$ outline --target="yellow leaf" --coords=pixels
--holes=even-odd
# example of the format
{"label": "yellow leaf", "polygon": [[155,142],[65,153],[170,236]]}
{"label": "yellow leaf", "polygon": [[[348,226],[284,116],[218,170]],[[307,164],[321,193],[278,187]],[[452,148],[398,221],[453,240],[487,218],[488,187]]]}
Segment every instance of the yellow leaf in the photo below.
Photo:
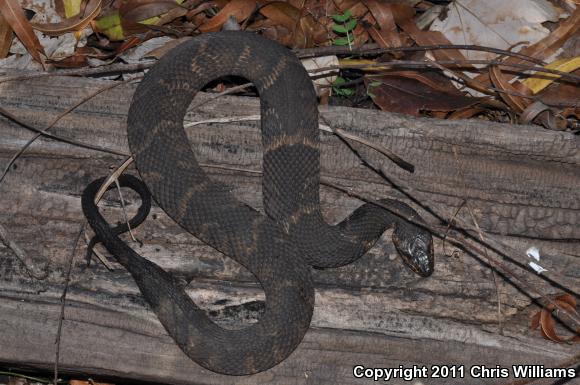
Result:
{"label": "yellow leaf", "polygon": [[[559,75],[543,73],[539,73],[541,77],[531,77],[523,81],[523,84],[529,88],[534,94],[536,94],[551,84],[552,82],[560,77]],[[570,73],[580,68],[580,56],[572,58],[559,59],[545,66],[545,68]]]}
{"label": "yellow leaf", "polygon": [[80,8],[82,0],[63,0],[64,9],[66,18],[71,18],[79,14],[80,12]]}
{"label": "yellow leaf", "polygon": [[106,35],[109,39],[114,41],[123,40],[124,38],[123,30],[121,26],[121,22],[119,12],[115,10],[115,12],[105,15],[96,19],[94,24],[95,30]]}
{"label": "yellow leaf", "polygon": [[79,14],[74,18],[67,19],[61,22],[55,23],[46,23],[42,24],[36,23],[31,23],[32,27],[50,36],[59,36],[63,34],[82,30],[89,25],[91,21],[99,15],[102,7],[102,0],[88,0],[87,4],[84,11],[84,15]]}

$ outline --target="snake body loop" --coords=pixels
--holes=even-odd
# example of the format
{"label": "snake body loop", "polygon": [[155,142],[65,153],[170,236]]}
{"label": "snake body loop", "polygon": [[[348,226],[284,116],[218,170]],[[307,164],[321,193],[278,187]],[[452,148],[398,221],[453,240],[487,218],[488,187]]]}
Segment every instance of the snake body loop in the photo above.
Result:
{"label": "snake body loop", "polygon": [[[320,210],[319,187],[320,162],[317,101],[310,79],[298,59],[287,49],[271,41],[252,34],[240,32],[206,33],[180,45],[168,53],[152,68],[136,90],[128,117],[128,143],[139,173],[158,205],[176,222],[196,237],[241,264],[255,275],[266,295],[266,310],[257,323],[240,330],[223,329],[214,323],[191,300],[170,274],[140,256],[124,243],[101,216],[93,201],[98,186],[94,181],[83,193],[83,211],[101,242],[132,275],[146,300],[177,344],[192,360],[212,371],[233,375],[251,374],[270,368],[283,360],[295,350],[309,327],[314,304],[314,294],[310,266],[333,267],[351,263],[369,250],[386,229],[394,227],[393,239],[398,251],[412,270],[421,275],[430,275],[433,269],[432,239],[429,233],[396,217],[383,208],[370,204],[362,205],[338,225],[325,224]],[[227,188],[209,179],[196,160],[183,127],[183,118],[195,94],[210,81],[228,75],[240,76],[253,82],[260,94],[263,155],[263,200],[265,215],[237,200]],[[381,202],[420,220],[418,213],[399,201],[385,200]],[[136,181],[123,179],[124,184],[139,191],[147,190]]]}

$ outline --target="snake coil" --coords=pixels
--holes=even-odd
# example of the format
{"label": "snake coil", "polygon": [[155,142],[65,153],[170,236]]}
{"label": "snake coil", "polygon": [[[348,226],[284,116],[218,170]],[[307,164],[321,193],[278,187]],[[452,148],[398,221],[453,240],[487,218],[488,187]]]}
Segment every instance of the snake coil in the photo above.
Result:
{"label": "snake coil", "polygon": [[[426,277],[433,271],[433,249],[431,235],[419,227],[405,222],[379,206],[365,203],[338,225],[325,224],[320,210],[319,187],[320,162],[317,100],[311,81],[299,60],[287,49],[262,37],[242,32],[221,32],[204,34],[180,45],[165,55],[148,73],[135,92],[128,116],[128,143],[140,175],[147,187],[134,177],[122,177],[120,183],[138,191],[145,205],[150,191],[157,204],[183,228],[201,240],[239,263],[253,273],[262,286],[266,297],[266,309],[258,322],[241,330],[230,330],[219,327],[193,302],[171,275],[153,263],[143,258],[122,241],[98,211],[93,201],[100,181],[89,184],[82,196],[83,211],[99,240],[131,274],[146,300],[172,338],[191,359],[209,370],[230,375],[252,374],[273,367],[291,354],[301,341],[310,324],[314,303],[314,292],[310,267],[337,267],[353,262],[369,250],[387,228],[394,227],[393,240],[403,259],[413,271]],[[252,81],[260,94],[263,155],[263,200],[265,215],[236,199],[229,190],[209,179],[196,161],[183,127],[183,118],[195,94],[210,81],[228,75],[236,75]],[[421,218],[408,205],[397,201],[384,199],[383,203],[416,220]]]}

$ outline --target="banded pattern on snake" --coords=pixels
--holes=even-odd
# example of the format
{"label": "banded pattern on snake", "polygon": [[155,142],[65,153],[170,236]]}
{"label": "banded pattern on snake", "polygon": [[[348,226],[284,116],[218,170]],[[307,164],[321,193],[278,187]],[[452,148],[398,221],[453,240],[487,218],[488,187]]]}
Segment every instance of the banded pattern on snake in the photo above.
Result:
{"label": "banded pattern on snake", "polygon": [[[212,371],[233,375],[251,374],[268,369],[282,361],[295,350],[309,327],[314,305],[314,290],[310,269],[342,266],[358,259],[371,248],[386,229],[394,227],[393,241],[404,261],[416,273],[427,277],[433,270],[433,246],[430,234],[418,226],[405,222],[381,207],[366,203],[338,225],[330,225],[324,222],[320,209],[319,187],[320,161],[317,100],[311,80],[298,59],[287,49],[262,37],[242,32],[221,32],[204,34],[180,45],[165,55],[148,73],[135,92],[128,116],[128,143],[139,173],[147,187],[135,177],[122,177],[119,182],[139,192],[145,206],[150,192],[159,206],[183,228],[204,242],[241,264],[255,275],[265,292],[267,309],[258,322],[241,330],[230,330],[219,327],[191,300],[170,274],[139,255],[123,242],[98,211],[94,199],[100,181],[92,182],[83,193],[82,204],[84,213],[99,240],[131,274],[150,306],[173,339],[192,360]],[[195,94],[210,81],[228,75],[240,76],[253,82],[260,95],[263,154],[263,200],[265,215],[236,199],[229,190],[209,178],[196,161],[183,127],[183,118]],[[403,202],[384,200],[384,204],[419,220],[418,214]]]}

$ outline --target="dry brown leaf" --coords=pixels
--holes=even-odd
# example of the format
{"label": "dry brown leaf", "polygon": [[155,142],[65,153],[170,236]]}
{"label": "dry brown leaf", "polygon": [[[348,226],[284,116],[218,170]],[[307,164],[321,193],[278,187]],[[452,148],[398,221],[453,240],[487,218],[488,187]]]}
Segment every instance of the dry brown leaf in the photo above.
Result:
{"label": "dry brown leaf", "polygon": [[122,22],[133,23],[138,23],[142,21],[165,13],[175,8],[180,8],[180,5],[174,0],[130,0],[123,3],[119,9],[119,13]]}
{"label": "dry brown leaf", "polygon": [[238,23],[239,23],[248,18],[252,14],[259,4],[257,0],[232,0],[223,7],[219,13],[210,19],[204,24],[199,26],[199,30],[202,32],[210,32],[219,31],[222,26],[230,17],[234,17]]}
{"label": "dry brown leaf", "polygon": [[[580,7],[577,7],[573,14],[567,19],[560,23],[559,27],[550,33],[550,35],[536,43],[519,51],[519,53],[533,57],[542,60],[546,59],[553,55],[570,37],[578,33],[580,26]],[[505,60],[505,63],[514,64],[529,64],[517,57],[510,57]],[[490,85],[490,80],[488,74],[482,74],[475,78],[478,81],[486,85]],[[513,77],[506,79],[509,81]]]}
{"label": "dry brown leaf", "polygon": [[[32,27],[50,36],[58,36],[69,32],[73,32],[82,30],[89,25],[91,21],[95,19],[100,13],[102,6],[102,0],[88,0],[85,6],[83,15],[68,19],[58,23],[48,23],[44,24],[36,23],[31,23]],[[83,8],[81,5],[81,11]]]}
{"label": "dry brown leaf", "polygon": [[55,67],[60,68],[65,68],[69,69],[74,68],[80,68],[88,66],[88,57],[85,55],[75,53],[74,55],[62,59],[56,60],[52,60],[49,62],[55,66]]}
{"label": "dry brown leaf", "polygon": [[0,13],[0,59],[6,58],[9,52],[13,39],[13,33],[12,29]]}
{"label": "dry brown leaf", "polygon": [[44,50],[33,30],[22,9],[19,4],[18,0],[0,0],[0,13],[16,34],[19,39],[33,58],[40,63],[44,67],[44,61],[40,54],[45,55]]}
{"label": "dry brown leaf", "polygon": [[[544,338],[557,342],[580,342],[580,329],[578,329],[574,335],[567,338],[563,338],[558,335],[555,330],[555,320],[552,314],[553,310],[559,312],[553,303],[549,303],[541,310],[533,315],[532,316],[530,328],[533,330],[539,327]],[[580,316],[576,310],[576,302],[575,298],[568,294],[562,294],[555,297],[553,301],[561,308],[574,315],[577,317]]]}
{"label": "dry brown leaf", "polygon": [[490,112],[490,109],[495,110],[510,111],[510,108],[502,102],[491,99],[484,97],[480,101],[477,105],[469,106],[456,110],[444,118],[452,120],[459,119],[468,119],[483,113]]}
{"label": "dry brown leaf", "polygon": [[521,123],[527,124],[531,122],[540,114],[544,112],[549,110],[549,107],[540,101],[536,101],[525,108],[521,114],[520,119]]}
{"label": "dry brown leaf", "polygon": [[[534,44],[521,50],[519,53],[543,60],[548,58],[554,54],[567,40],[570,37],[578,33],[580,26],[580,7],[577,7],[573,14],[567,19],[560,23],[559,27],[550,33],[550,35]],[[522,59],[515,57],[511,57],[506,60],[507,63],[523,63]]]}
{"label": "dry brown leaf", "polygon": [[521,123],[529,123],[534,121],[542,125],[546,128],[553,130],[567,130],[567,122],[564,116],[559,114],[555,114],[553,109],[549,107],[540,101],[536,101],[532,103],[521,113],[520,118]]}
{"label": "dry brown leaf", "polygon": [[280,25],[291,31],[297,27],[298,22],[300,18],[300,10],[292,5],[288,3],[281,1],[273,1],[260,9],[259,12],[273,23],[277,25]]}
{"label": "dry brown leaf", "polygon": [[399,71],[389,71],[389,75],[394,76],[399,76],[407,78],[411,78],[416,80],[420,82],[433,89],[448,93],[457,95],[464,96],[451,82],[448,78],[435,71],[426,71],[422,72],[401,70]]}
{"label": "dry brown leaf", "polygon": [[327,40],[327,34],[325,28],[318,22],[314,18],[310,13],[301,12],[301,10],[289,3],[281,1],[273,1],[262,7],[259,11],[266,19],[252,24],[248,29],[255,30],[259,29],[263,31],[264,35],[275,40],[284,45],[294,48],[303,48],[312,47]]}
{"label": "dry brown leaf", "polygon": [[[517,88],[506,79],[501,70],[498,66],[489,66],[489,75],[494,87],[505,91],[509,91],[509,93],[503,92],[499,93],[499,95],[503,101],[511,107],[515,112],[520,113],[526,109],[530,103],[529,99],[526,99],[519,96],[512,94],[518,92],[522,93],[522,87]],[[527,93],[531,96],[531,91]]]}
{"label": "dry brown leaf", "polygon": [[335,10],[330,14],[340,13],[344,14],[347,10],[356,18],[361,18],[368,12],[368,8],[359,0],[334,0],[331,4],[335,6]]}
{"label": "dry brown leaf", "polygon": [[[449,45],[451,44],[447,38],[442,33],[435,31],[422,31],[416,26],[414,18],[414,10],[412,7],[400,4],[392,4],[392,10],[396,24],[404,31],[420,46],[433,45]],[[436,50],[431,52],[436,59],[437,60],[449,60],[462,61],[466,60],[459,50]],[[473,68],[472,66],[463,64],[462,67],[467,68]]]}
{"label": "dry brown leaf", "polygon": [[[565,104],[574,104],[580,107],[580,88],[577,84],[561,83],[554,83],[544,90],[538,95],[542,101],[546,104],[552,105]],[[580,71],[575,71],[575,75],[580,75]]]}
{"label": "dry brown leaf", "polygon": [[555,297],[556,301],[560,302],[561,303],[566,303],[575,308],[577,304],[575,298],[569,294],[562,294]]}
{"label": "dry brown leaf", "polygon": [[199,5],[193,9],[189,10],[186,15],[187,20],[190,20],[195,16],[211,8],[216,7],[216,3],[209,1],[211,2],[206,2]]}
{"label": "dry brown leaf", "polygon": [[383,48],[396,47],[400,47],[402,44],[399,33],[396,26],[392,10],[390,4],[373,0],[367,0],[363,2],[367,7],[378,25],[378,29],[373,27],[368,30],[369,33],[378,44]]}
{"label": "dry brown leaf", "polygon": [[416,116],[418,116],[423,112],[428,111],[433,113],[442,112],[442,117],[449,112],[478,104],[481,100],[481,98],[468,97],[458,93],[457,91],[451,92],[440,91],[440,87],[434,88],[429,85],[425,78],[418,80],[414,78],[397,75],[393,76],[389,75],[383,75],[379,76],[365,77],[365,83],[367,87],[367,92],[371,97],[374,103],[383,110],[394,112],[400,112]]}

